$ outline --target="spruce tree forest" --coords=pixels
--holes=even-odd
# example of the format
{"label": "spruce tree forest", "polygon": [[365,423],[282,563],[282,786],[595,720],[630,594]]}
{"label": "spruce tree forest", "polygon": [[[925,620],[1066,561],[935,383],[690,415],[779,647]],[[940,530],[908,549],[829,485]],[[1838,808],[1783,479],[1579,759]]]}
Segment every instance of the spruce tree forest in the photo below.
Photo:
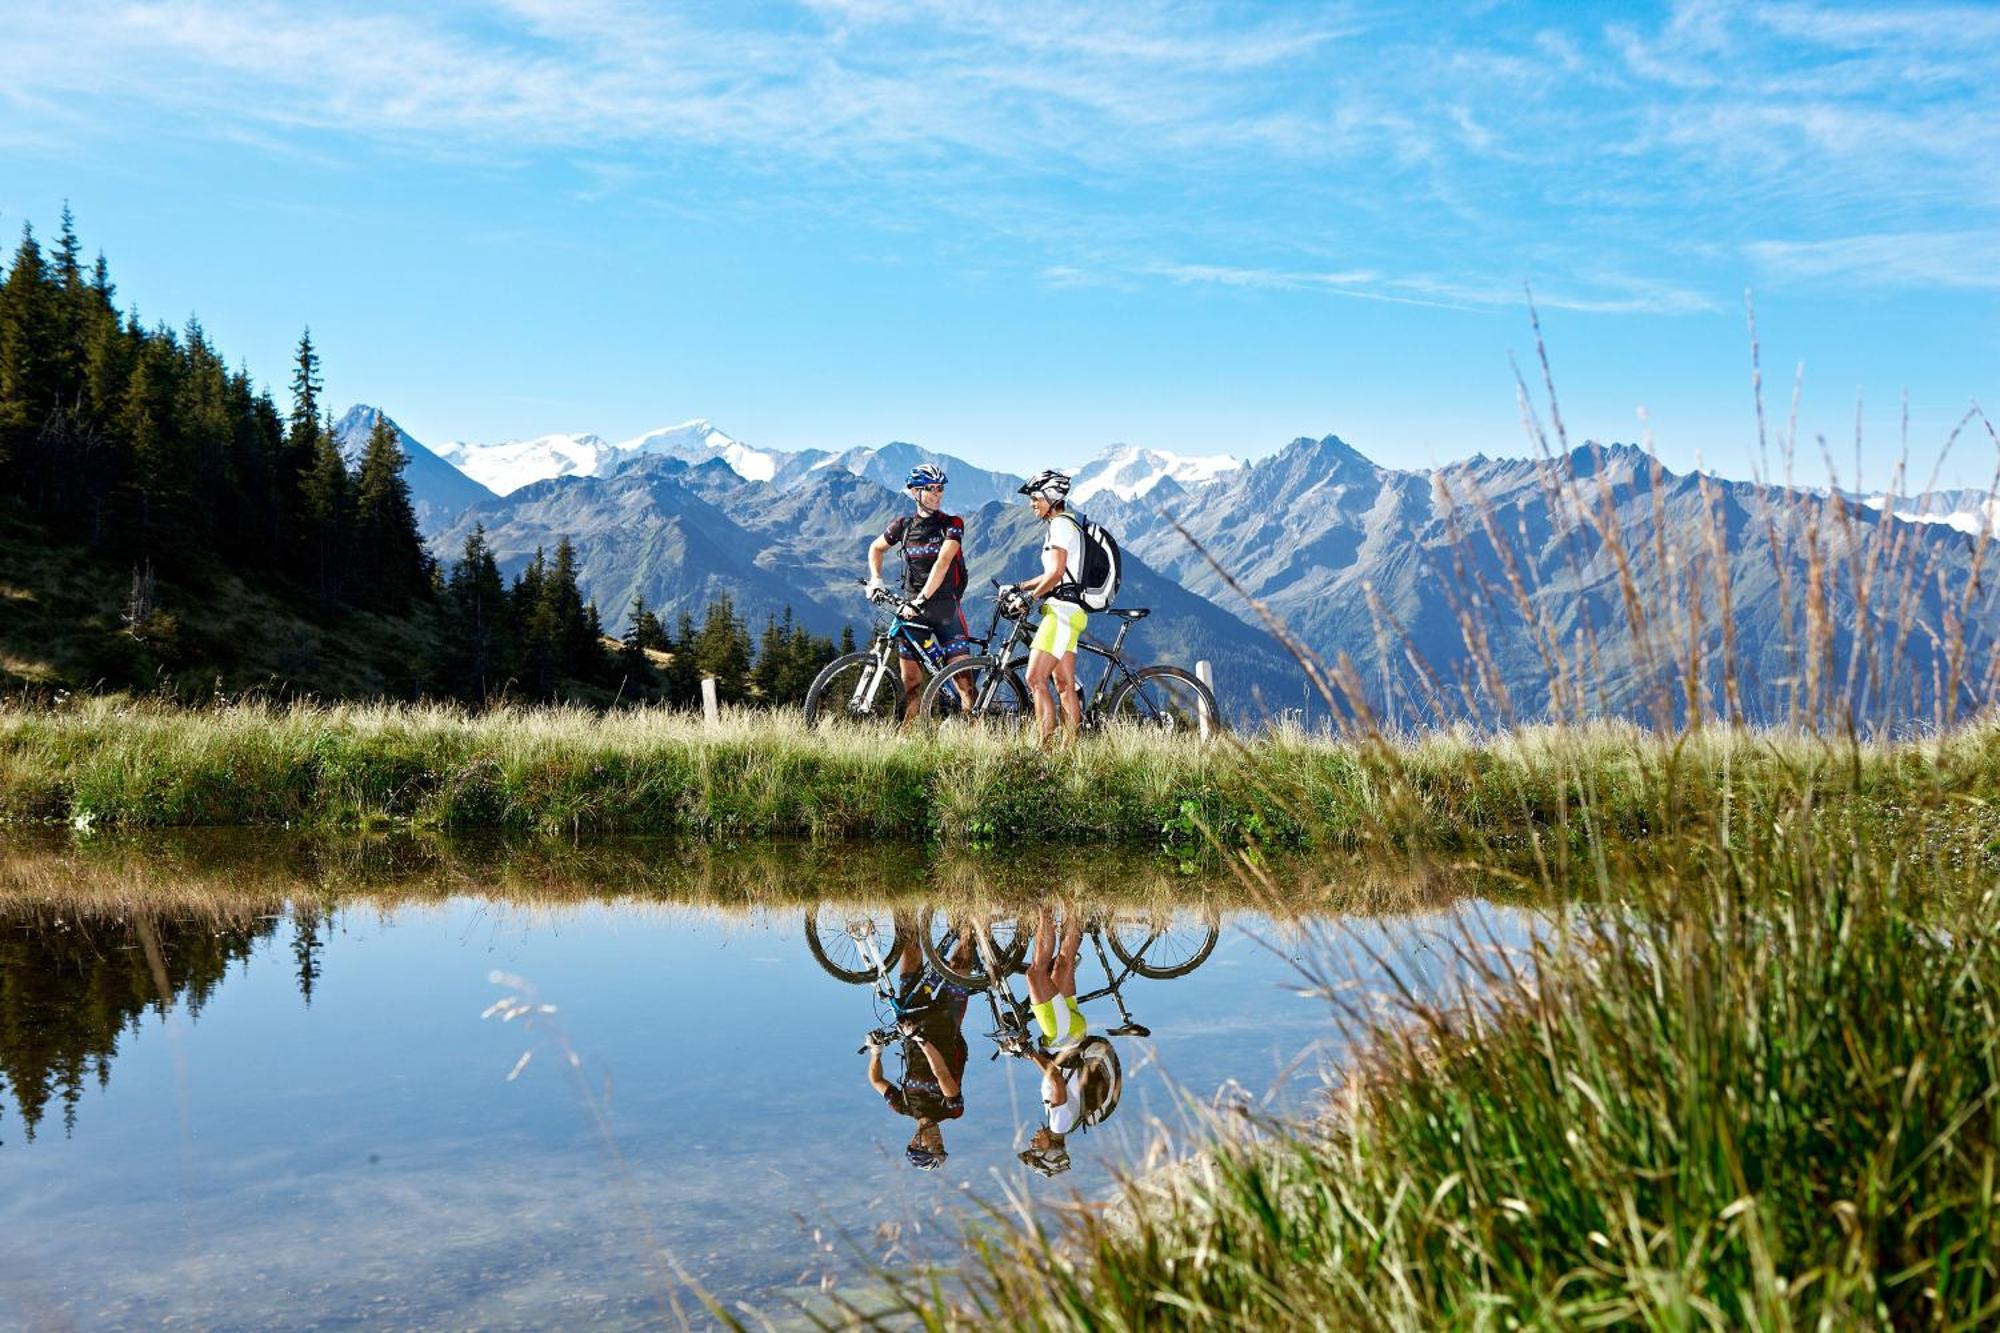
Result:
{"label": "spruce tree forest", "polygon": [[322,366],[309,329],[299,338],[283,404],[215,346],[196,317],[177,330],[121,308],[103,254],[87,264],[67,206],[53,247],[45,249],[27,224],[0,281],[0,692],[143,691],[195,703],[219,694],[456,700],[477,708],[499,700],[695,706],[705,674],[729,704],[797,704],[820,667],[843,646],[775,617],[755,637],[726,598],[669,626],[641,601],[624,608],[621,638],[607,638],[599,607],[581,597],[570,541],[537,555],[508,582],[478,529],[446,561],[432,557],[418,531],[394,431],[378,420],[357,461],[343,457],[323,395]]}

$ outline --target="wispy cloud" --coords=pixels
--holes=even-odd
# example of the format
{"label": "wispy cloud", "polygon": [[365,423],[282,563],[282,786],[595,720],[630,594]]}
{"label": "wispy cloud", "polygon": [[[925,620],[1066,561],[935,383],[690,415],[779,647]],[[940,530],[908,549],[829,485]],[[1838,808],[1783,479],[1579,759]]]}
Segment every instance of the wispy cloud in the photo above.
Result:
{"label": "wispy cloud", "polygon": [[[1655,18],[1603,25],[1587,17],[1526,29],[1504,10],[1443,21],[1340,2],[1256,9],[1190,0],[1116,0],[1083,8],[1050,0],[831,0],[671,8],[629,0],[505,0],[493,7],[371,4],[306,8],[260,0],[73,0],[18,6],[0,48],[0,143],[47,149],[91,134],[116,142],[142,117],[149,132],[333,144],[350,137],[444,160],[561,156],[587,173],[594,202],[646,189],[662,164],[712,159],[761,192],[752,205],[951,216],[968,229],[937,244],[1018,246],[1023,270],[1057,286],[1089,276],[1476,305],[1511,304],[1524,278],[1578,311],[1679,313],[1710,308],[1705,291],[1739,276],[1705,273],[1703,254],[1750,257],[1798,282],[1845,276],[1831,257],[1851,238],[1973,235],[2000,194],[2000,15],[1987,8],[1675,3]],[[1878,281],[1983,286],[1945,241],[1877,269]],[[1150,265],[1135,255],[1219,255],[1207,265]],[[1330,235],[1341,259],[1318,266]]]}
{"label": "wispy cloud", "polygon": [[1862,235],[1815,241],[1759,241],[1747,246],[1747,251],[1770,275],[1787,280],[1845,279],[1873,286],[1908,286],[2000,290],[2000,268],[1993,257],[2000,254],[2000,230]]}

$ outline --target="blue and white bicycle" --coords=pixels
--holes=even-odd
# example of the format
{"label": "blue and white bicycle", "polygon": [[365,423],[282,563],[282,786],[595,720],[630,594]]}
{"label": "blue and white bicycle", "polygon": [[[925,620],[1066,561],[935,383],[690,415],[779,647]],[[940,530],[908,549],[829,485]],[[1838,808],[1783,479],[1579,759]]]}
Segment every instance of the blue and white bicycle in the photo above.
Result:
{"label": "blue and white bicycle", "polygon": [[[921,621],[907,620],[896,613],[900,600],[885,590],[868,595],[878,612],[873,636],[867,647],[836,658],[822,669],[807,691],[803,716],[808,727],[888,727],[903,721],[909,700],[902,678],[897,644],[909,644],[926,674],[934,678],[948,665],[934,631]],[[988,637],[971,640],[983,652],[993,631],[989,625]],[[970,689],[969,681],[959,688]]]}

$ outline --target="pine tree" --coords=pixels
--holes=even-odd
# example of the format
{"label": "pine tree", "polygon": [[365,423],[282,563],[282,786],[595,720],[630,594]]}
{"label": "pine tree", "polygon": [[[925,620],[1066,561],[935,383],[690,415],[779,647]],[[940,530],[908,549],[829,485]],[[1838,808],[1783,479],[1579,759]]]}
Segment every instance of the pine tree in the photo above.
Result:
{"label": "pine tree", "polygon": [[313,462],[302,482],[303,532],[307,548],[307,572],[323,601],[339,601],[347,584],[348,560],[353,548],[353,505],[352,482],[328,419],[313,431]]}
{"label": "pine tree", "polygon": [[131,551],[163,565],[179,564],[190,554],[184,542],[187,513],[192,501],[187,462],[175,415],[175,361],[167,338],[155,335],[141,346],[114,428],[126,447],[130,462],[128,499],[125,505],[125,541]]}
{"label": "pine tree", "polygon": [[838,646],[839,655],[848,655],[858,650],[852,625],[843,625]]}
{"label": "pine tree", "polygon": [[188,470],[187,482],[194,501],[188,517],[195,544],[204,552],[212,549],[212,532],[217,518],[227,527],[243,511],[231,448],[235,430],[226,369],[210,344],[198,319],[190,318],[183,335],[183,363],[172,407],[175,425],[183,440],[182,463]]}
{"label": "pine tree", "polygon": [[552,696],[561,668],[561,635],[547,595],[549,572],[544,551],[538,547],[532,560],[517,577],[510,597],[515,651],[515,675],[527,692],[539,699]]}
{"label": "pine tree", "polygon": [[665,652],[669,647],[669,641],[664,627],[655,612],[645,604],[643,597],[635,597],[631,614],[631,627],[627,634],[635,636],[639,646],[652,651]]}
{"label": "pine tree", "polygon": [[55,286],[53,367],[55,400],[65,412],[74,410],[81,387],[86,333],[97,300],[85,282],[72,212],[66,200],[62,210],[58,244],[50,274]]}
{"label": "pine tree", "polygon": [[27,453],[34,435],[57,406],[58,378],[55,357],[57,322],[56,290],[31,225],[24,225],[21,240],[0,290],[0,478],[8,478],[11,463]]}
{"label": "pine tree", "polygon": [[795,624],[788,606],[781,630],[782,642],[782,664],[776,676],[773,702],[782,705],[801,704],[818,672],[835,654],[834,641],[814,635]]}
{"label": "pine tree", "polygon": [[777,702],[779,679],[783,670],[787,641],[779,626],[776,616],[767,614],[767,623],[759,642],[755,664],[751,673],[751,683],[763,703],[768,706]]}
{"label": "pine tree", "polygon": [[310,579],[317,578],[315,537],[312,531],[312,508],[326,497],[309,498],[320,463],[321,425],[319,398],[322,387],[319,359],[307,327],[297,346],[291,383],[292,401],[277,479],[282,519],[296,544],[300,570]]}
{"label": "pine tree", "polygon": [[684,611],[678,616],[675,634],[670,647],[671,657],[665,676],[666,693],[669,702],[677,706],[691,705],[699,696],[700,667],[698,663],[698,635],[691,615]]}
{"label": "pine tree", "polygon": [[401,614],[429,585],[427,562],[403,470],[406,460],[396,435],[385,417],[378,414],[371,430],[355,484],[354,525],[362,584],[358,590],[362,603]]}
{"label": "pine tree", "polygon": [[643,596],[635,596],[628,612],[628,623],[622,638],[618,659],[620,672],[631,690],[651,689],[657,680],[645,650],[654,645],[649,640],[659,629],[657,618],[646,605]]}
{"label": "pine tree", "polygon": [[740,703],[746,696],[752,656],[750,635],[735,613],[732,599],[725,593],[708,606],[700,632],[696,639],[695,661],[698,674],[715,677],[718,699],[723,702]]}
{"label": "pine tree", "polygon": [[445,635],[436,677],[443,690],[467,702],[484,703],[499,691],[511,652],[511,608],[504,583],[481,524],[476,526],[465,542],[461,559],[454,565],[443,594]]}
{"label": "pine tree", "polygon": [[587,682],[600,679],[603,673],[603,655],[599,646],[600,630],[594,605],[586,607],[578,587],[575,549],[568,535],[559,538],[554,563],[548,567],[542,589],[542,603],[554,636],[552,644],[556,671]]}

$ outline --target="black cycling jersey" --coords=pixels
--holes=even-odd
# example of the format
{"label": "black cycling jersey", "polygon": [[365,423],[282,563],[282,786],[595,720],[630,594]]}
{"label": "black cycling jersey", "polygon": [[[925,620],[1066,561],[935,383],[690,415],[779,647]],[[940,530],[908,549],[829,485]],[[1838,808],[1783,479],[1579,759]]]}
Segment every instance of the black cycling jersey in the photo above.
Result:
{"label": "black cycling jersey", "polygon": [[[893,1085],[883,1094],[889,1106],[898,1114],[939,1121],[961,1117],[965,1111],[963,1094],[945,1097],[932,1066],[919,1041],[912,1036],[903,1042],[904,1076],[899,1087]],[[955,1078],[962,1080],[968,1057],[967,1043],[960,1029],[967,999],[961,990],[953,1001],[920,1017],[921,1035],[935,1046]]]}
{"label": "black cycling jersey", "polygon": [[[948,540],[964,543],[964,524],[962,518],[939,511],[929,515],[902,515],[892,521],[881,537],[890,546],[901,546],[903,550],[906,594],[920,594],[929,578],[942,545]],[[957,598],[966,586],[967,576],[962,551],[956,556],[938,592]]]}

